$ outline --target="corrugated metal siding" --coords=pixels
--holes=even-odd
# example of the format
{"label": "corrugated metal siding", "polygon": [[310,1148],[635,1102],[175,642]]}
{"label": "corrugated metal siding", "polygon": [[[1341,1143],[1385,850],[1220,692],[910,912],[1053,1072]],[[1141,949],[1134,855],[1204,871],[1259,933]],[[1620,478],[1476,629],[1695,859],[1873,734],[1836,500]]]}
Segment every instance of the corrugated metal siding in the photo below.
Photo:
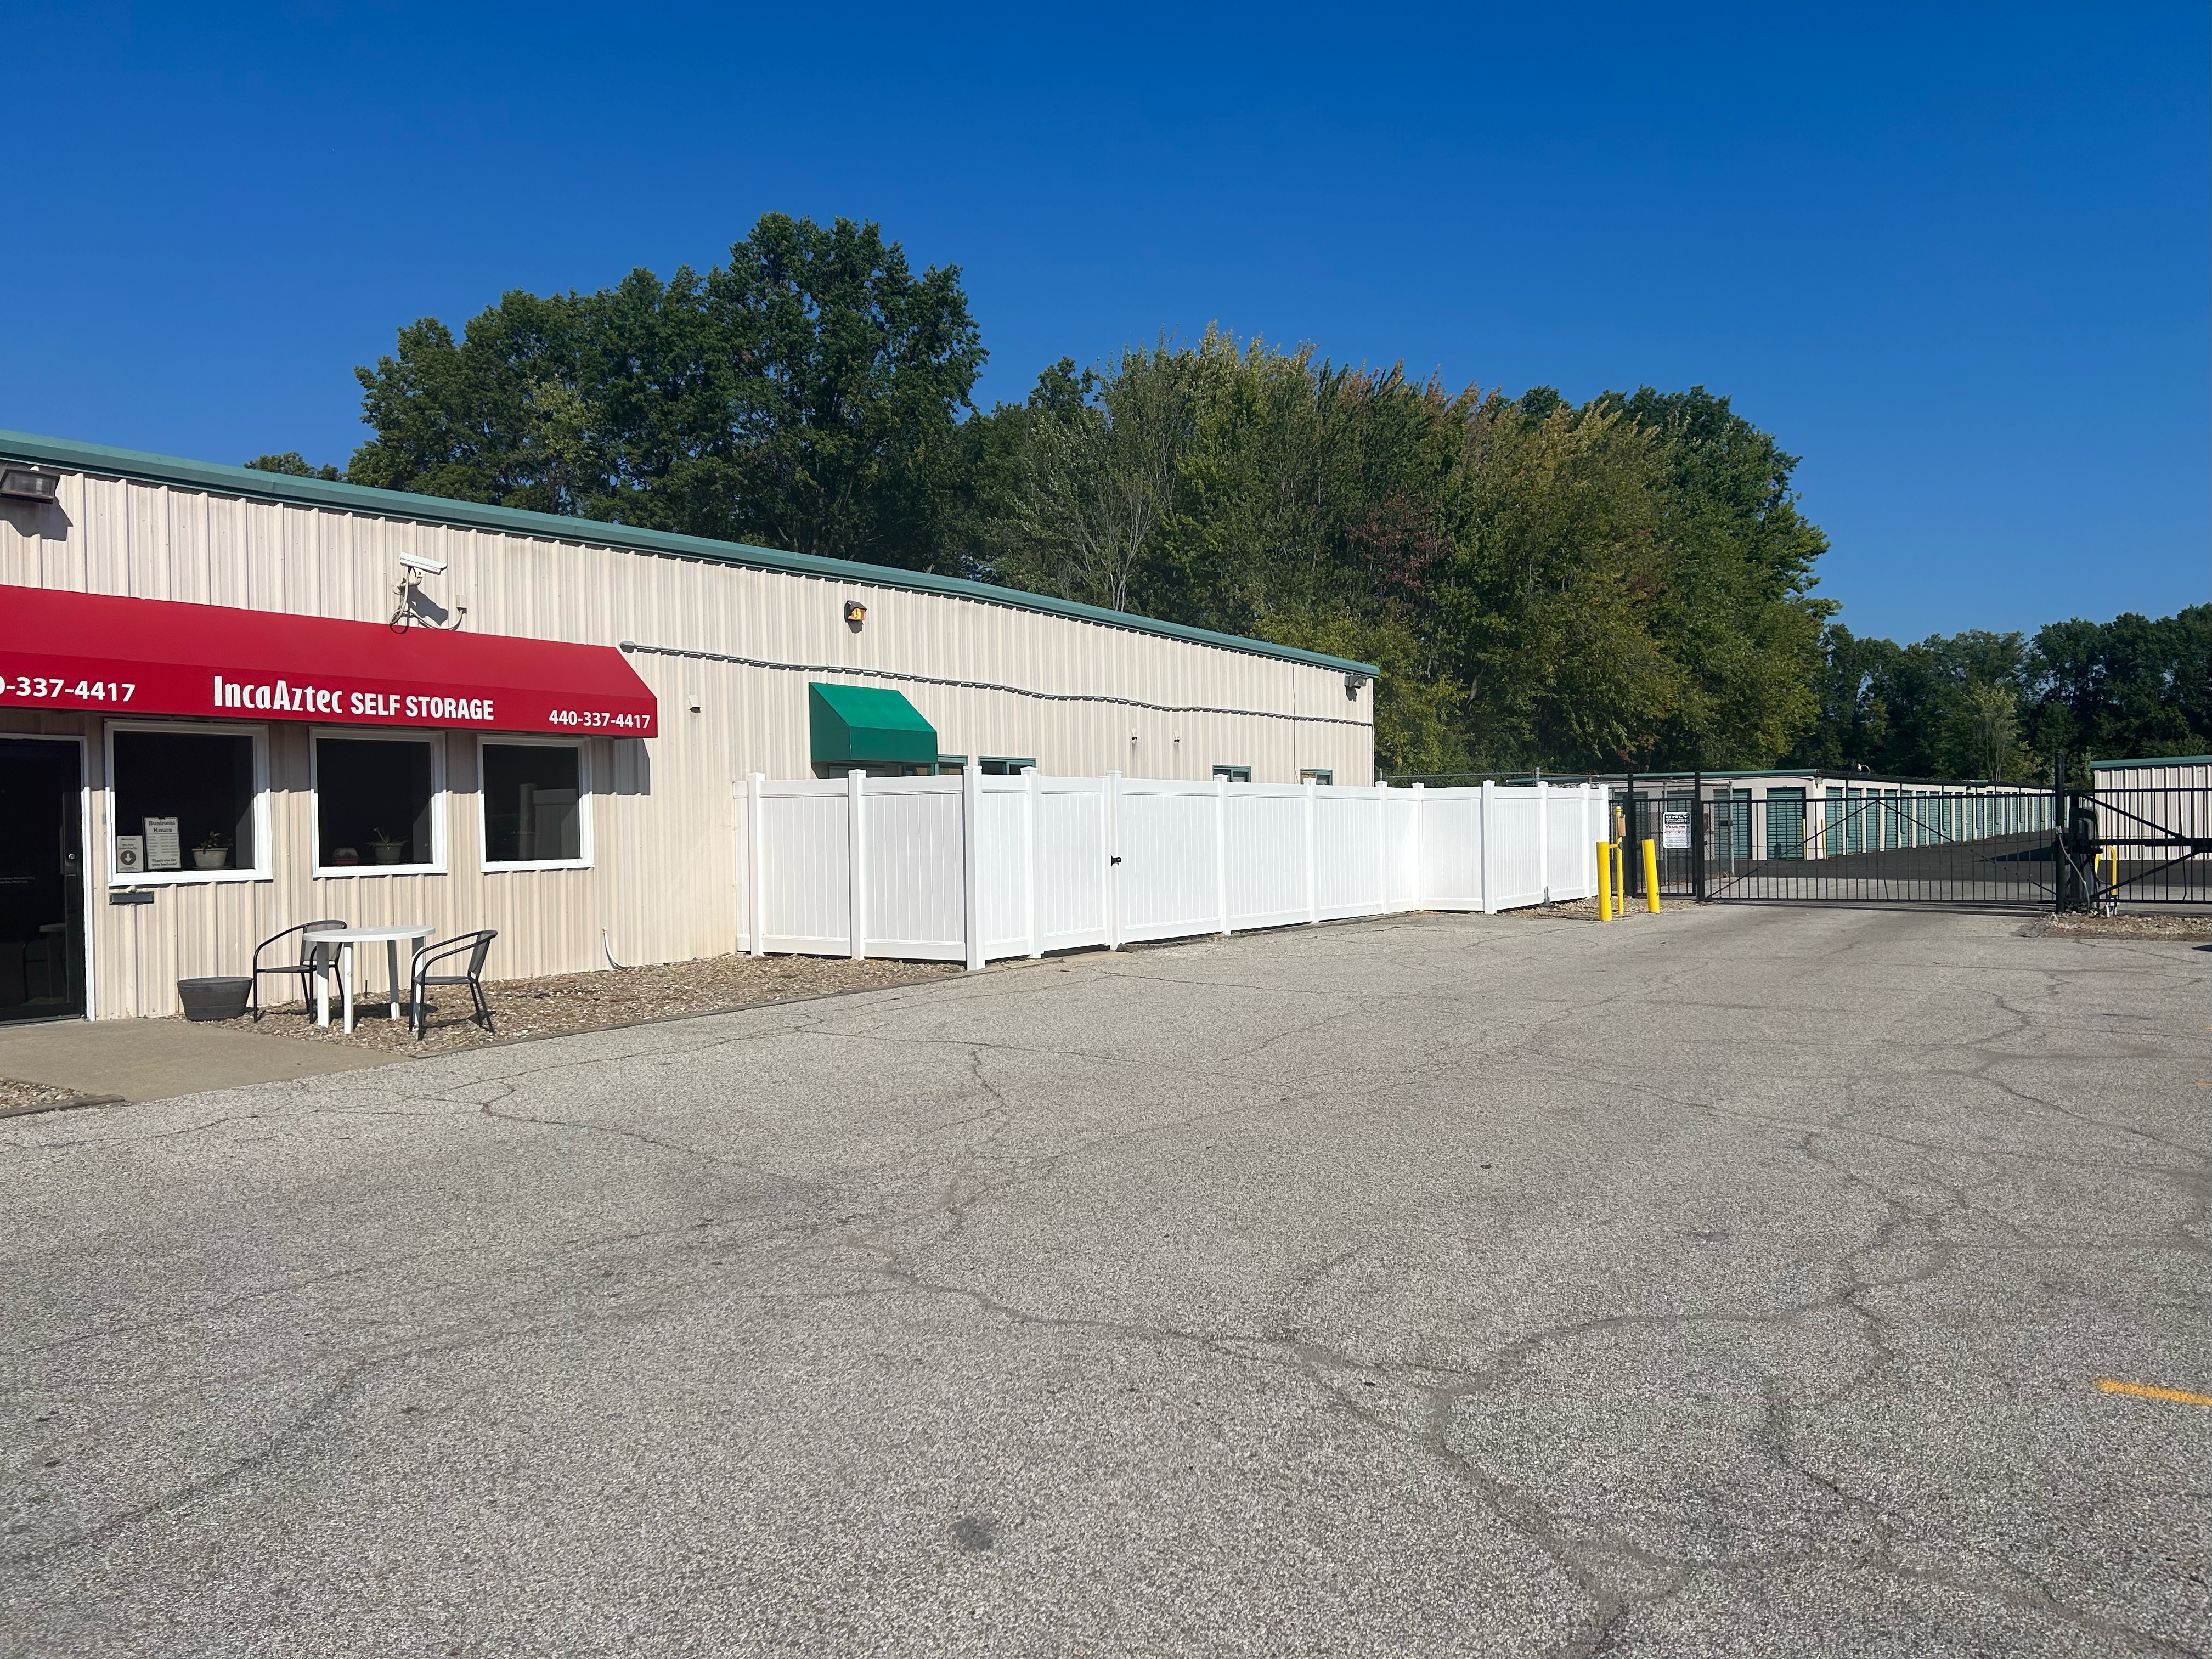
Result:
{"label": "corrugated metal siding", "polygon": [[2136,766],[2100,766],[2093,772],[2096,788],[2101,791],[2145,789],[2203,790],[2212,787],[2212,764],[2194,760],[2178,763],[2149,762]]}
{"label": "corrugated metal siding", "polygon": [[[437,604],[465,608],[469,630],[598,644],[618,642],[1141,700],[1304,715],[1306,721],[1042,700],[970,687],[896,684],[937,727],[945,752],[1033,758],[1048,774],[1206,778],[1216,763],[1251,765],[1255,781],[1294,781],[1304,767],[1327,767],[1345,784],[1372,780],[1372,685],[1349,698],[1337,671],[962,599],[496,532],[215,495],[173,486],[66,473],[57,507],[0,507],[0,583],[226,605],[369,622],[391,616],[402,550],[447,562],[422,588]],[[582,970],[605,963],[678,960],[733,950],[749,921],[736,872],[736,787],[750,771],[787,779],[809,775],[806,683],[824,676],[640,653],[629,659],[661,701],[660,737],[589,741],[594,860],[590,870],[495,872],[481,869],[474,737],[447,738],[447,874],[315,878],[309,861],[308,730],[299,722],[269,725],[274,880],[163,886],[150,907],[110,907],[97,879],[90,924],[94,1006],[103,1015],[172,1013],[178,976],[242,970],[256,940],[299,921],[334,915],[355,922],[428,922],[443,933],[499,927],[491,972],[502,976]],[[90,842],[99,877],[105,872],[104,744],[97,716],[0,710],[0,728],[85,734],[94,788]],[[869,608],[858,635],[842,621],[847,597]]]}

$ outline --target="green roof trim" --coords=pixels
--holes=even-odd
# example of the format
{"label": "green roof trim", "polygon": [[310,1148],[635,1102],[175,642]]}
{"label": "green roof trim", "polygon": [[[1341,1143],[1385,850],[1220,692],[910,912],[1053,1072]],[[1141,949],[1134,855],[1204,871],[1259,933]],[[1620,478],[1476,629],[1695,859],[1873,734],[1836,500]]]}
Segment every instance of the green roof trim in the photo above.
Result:
{"label": "green roof trim", "polygon": [[979,601],[1367,677],[1378,677],[1376,665],[981,582],[577,518],[281,474],[0,429],[0,459],[249,498],[713,562]]}
{"label": "green roof trim", "polygon": [[902,694],[890,689],[813,683],[809,685],[811,759],[817,763],[857,766],[876,763],[938,764],[938,732]]}
{"label": "green roof trim", "polygon": [[2199,765],[2212,764],[2212,755],[2175,755],[2114,760],[2100,760],[2092,763],[2093,769],[2133,769],[2172,765]]}

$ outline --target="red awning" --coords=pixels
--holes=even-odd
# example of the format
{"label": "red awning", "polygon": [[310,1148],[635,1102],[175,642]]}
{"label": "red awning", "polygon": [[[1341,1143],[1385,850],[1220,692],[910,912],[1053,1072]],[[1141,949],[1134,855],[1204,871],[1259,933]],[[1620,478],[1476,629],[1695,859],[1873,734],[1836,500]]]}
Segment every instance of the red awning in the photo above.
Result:
{"label": "red awning", "polygon": [[380,726],[460,727],[495,731],[655,736],[657,701],[619,651],[609,647],[327,619],[222,606],[0,586],[0,706],[150,714],[294,720]]}

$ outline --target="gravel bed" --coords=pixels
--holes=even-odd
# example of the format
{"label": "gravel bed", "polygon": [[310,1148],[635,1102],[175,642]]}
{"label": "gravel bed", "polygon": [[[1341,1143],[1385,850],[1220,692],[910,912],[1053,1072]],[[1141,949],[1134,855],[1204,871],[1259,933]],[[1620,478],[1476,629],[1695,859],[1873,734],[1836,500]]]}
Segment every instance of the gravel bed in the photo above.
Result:
{"label": "gravel bed", "polygon": [[0,1077],[0,1113],[32,1108],[64,1104],[86,1097],[82,1091],[63,1086]]}
{"label": "gravel bed", "polygon": [[2185,941],[2212,941],[2212,914],[2134,912],[2111,915],[2073,915],[2051,916],[2039,930],[2042,937],[2104,938]]}
{"label": "gravel bed", "polygon": [[327,1028],[314,1024],[310,1004],[265,1011],[263,1019],[207,1023],[210,1027],[301,1037],[376,1049],[433,1054],[505,1040],[597,1030],[660,1018],[716,1012],[790,1000],[942,977],[963,971],[957,964],[822,957],[725,956],[703,960],[531,979],[484,981],[495,1030],[489,1033],[470,1020],[471,1005],[465,988],[442,988],[433,993],[427,1034],[417,1042],[403,1018],[392,1021],[385,1001],[356,1002],[356,1030],[343,1034],[336,1006]]}
{"label": "gravel bed", "polygon": [[[1544,905],[1517,908],[1498,913],[1502,915],[1528,919],[1595,921],[1598,918],[1595,897]],[[1695,900],[1662,897],[1662,914],[1698,908]],[[1625,920],[1648,915],[1642,898],[1630,898],[1626,913],[1615,919]]]}

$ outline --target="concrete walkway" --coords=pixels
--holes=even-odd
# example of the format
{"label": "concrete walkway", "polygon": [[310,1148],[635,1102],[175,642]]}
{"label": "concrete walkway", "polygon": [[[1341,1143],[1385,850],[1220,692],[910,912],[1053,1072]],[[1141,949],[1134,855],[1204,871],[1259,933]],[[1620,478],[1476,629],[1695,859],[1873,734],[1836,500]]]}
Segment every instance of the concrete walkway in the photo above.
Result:
{"label": "concrete walkway", "polygon": [[31,1659],[909,1656],[1404,1656],[1404,1659],[2094,1659],[2212,1653],[2212,1295],[2207,1227],[2206,954],[2174,944],[2024,939],[2014,917],[1722,906],[1619,923],[1424,916],[1097,956],[0,1127],[0,1656]]}
{"label": "concrete walkway", "polygon": [[0,1077],[70,1088],[81,1093],[146,1102],[243,1085],[285,1081],[381,1066],[405,1057],[168,1019],[93,1021],[74,1020],[0,1025]]}

